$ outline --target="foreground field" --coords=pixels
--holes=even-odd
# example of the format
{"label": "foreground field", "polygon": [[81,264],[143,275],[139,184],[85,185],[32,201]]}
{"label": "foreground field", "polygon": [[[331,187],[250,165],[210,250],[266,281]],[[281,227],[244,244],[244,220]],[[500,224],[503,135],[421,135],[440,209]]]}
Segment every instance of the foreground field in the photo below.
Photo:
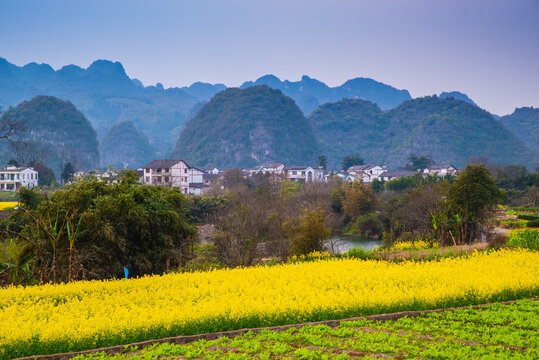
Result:
{"label": "foreground field", "polygon": [[380,313],[440,308],[532,297],[539,296],[539,252],[503,250],[489,253],[477,253],[465,258],[449,258],[431,262],[403,262],[398,264],[381,261],[335,260],[197,273],[174,274],[129,280],[82,282],[59,285],[46,285],[26,288],[13,287],[0,290],[0,358],[4,359],[12,357],[82,350],[164,337],[343,318]]}
{"label": "foreground field", "polygon": [[140,359],[176,358],[199,359],[268,359],[285,358],[308,359],[346,359],[358,357],[369,358],[426,358],[449,359],[464,358],[535,359],[539,358],[539,341],[536,334],[539,329],[539,301],[523,300],[509,305],[496,304],[476,310],[458,310],[454,312],[429,313],[416,318],[404,318],[394,321],[376,322],[367,320],[344,322],[336,329],[324,325],[306,326],[298,329],[294,328],[281,332],[263,330],[258,334],[251,333],[233,338],[223,337],[217,340],[206,341],[202,340],[186,345],[162,344],[142,349],[128,348],[124,354],[113,354],[100,353],[77,357],[76,360],[119,359],[131,360]]}

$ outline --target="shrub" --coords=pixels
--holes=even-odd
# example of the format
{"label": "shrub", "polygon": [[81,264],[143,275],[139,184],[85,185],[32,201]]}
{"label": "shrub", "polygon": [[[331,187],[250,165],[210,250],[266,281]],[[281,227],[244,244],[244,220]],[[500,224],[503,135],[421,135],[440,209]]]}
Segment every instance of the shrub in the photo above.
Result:
{"label": "shrub", "polygon": [[343,257],[350,258],[362,259],[364,260],[373,259],[376,252],[376,249],[370,250],[366,250],[362,247],[358,248],[359,247],[353,247],[345,253],[344,252]]}
{"label": "shrub", "polygon": [[533,229],[519,229],[511,232],[508,237],[509,238],[508,245],[512,246],[517,247],[525,248],[535,250],[539,250],[539,230]]}
{"label": "shrub", "polygon": [[519,219],[526,220],[539,220],[539,216],[532,215],[520,214],[516,217]]}
{"label": "shrub", "polygon": [[537,220],[532,220],[527,223],[526,226],[526,227],[531,228],[539,228],[539,219],[535,219]]}

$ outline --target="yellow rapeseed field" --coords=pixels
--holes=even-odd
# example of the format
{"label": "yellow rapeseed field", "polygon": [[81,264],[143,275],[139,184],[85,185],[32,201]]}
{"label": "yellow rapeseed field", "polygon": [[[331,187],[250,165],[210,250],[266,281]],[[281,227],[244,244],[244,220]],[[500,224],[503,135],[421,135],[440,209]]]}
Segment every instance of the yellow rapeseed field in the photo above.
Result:
{"label": "yellow rapeseed field", "polygon": [[0,210],[9,210],[14,208],[20,203],[16,202],[0,202]]}
{"label": "yellow rapeseed field", "polygon": [[79,282],[59,285],[50,284],[32,287],[9,287],[0,290],[0,358],[79,350],[169,336],[227,330],[238,328],[273,325],[356,316],[384,312],[444,307],[528,297],[539,296],[539,252],[520,250],[502,250],[489,253],[477,253],[465,258],[448,258],[430,262],[408,262],[396,263],[347,259],[286,264],[274,266],[155,276],[126,280]]}

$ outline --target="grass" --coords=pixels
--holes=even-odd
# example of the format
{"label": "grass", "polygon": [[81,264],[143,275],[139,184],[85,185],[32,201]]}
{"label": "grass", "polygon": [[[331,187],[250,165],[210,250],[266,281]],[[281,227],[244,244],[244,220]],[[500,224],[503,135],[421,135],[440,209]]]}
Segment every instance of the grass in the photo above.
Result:
{"label": "grass", "polygon": [[408,358],[467,359],[471,358],[506,359],[530,359],[539,357],[537,333],[539,329],[539,301],[523,300],[509,305],[495,304],[480,309],[465,309],[436,313],[429,313],[413,318],[403,318],[392,321],[377,321],[364,320],[345,322],[334,328],[324,325],[310,325],[298,328],[290,328],[280,332],[272,330],[263,330],[259,333],[250,332],[233,338],[223,337],[216,340],[201,340],[187,344],[156,344],[146,348],[126,347],[123,354],[98,353],[74,358],[80,360],[115,359],[119,360],[184,358],[189,359],[273,359],[282,358],[305,359],[346,359],[359,357],[370,358]]}

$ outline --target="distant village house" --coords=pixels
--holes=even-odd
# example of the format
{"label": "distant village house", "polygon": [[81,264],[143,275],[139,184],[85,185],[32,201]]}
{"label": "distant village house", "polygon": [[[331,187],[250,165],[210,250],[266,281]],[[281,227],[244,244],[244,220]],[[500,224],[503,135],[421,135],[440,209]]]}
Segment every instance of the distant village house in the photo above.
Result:
{"label": "distant village house", "polygon": [[2,170],[0,170],[0,191],[18,191],[22,187],[32,188],[38,186],[38,172],[31,167],[25,167],[7,166]]}

